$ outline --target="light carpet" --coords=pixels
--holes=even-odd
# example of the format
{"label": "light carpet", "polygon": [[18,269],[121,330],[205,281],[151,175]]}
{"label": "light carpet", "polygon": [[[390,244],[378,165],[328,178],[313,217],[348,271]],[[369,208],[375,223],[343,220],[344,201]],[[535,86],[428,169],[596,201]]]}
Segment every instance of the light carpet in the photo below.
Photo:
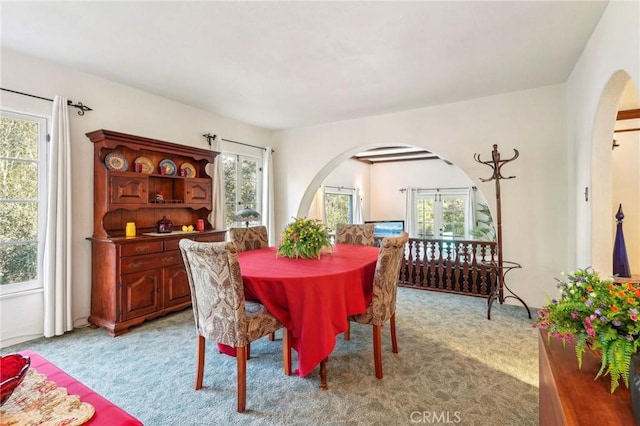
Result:
{"label": "light carpet", "polygon": [[236,389],[235,358],[219,354],[214,343],[208,341],[203,390],[194,391],[196,338],[192,311],[188,309],[147,322],[116,338],[108,337],[103,329],[82,328],[60,337],[39,339],[1,349],[3,354],[28,349],[35,351],[149,426],[238,424],[257,425],[375,425],[426,424],[495,425],[538,425],[538,374],[537,333],[522,306],[494,304],[491,321],[486,319],[487,303],[484,299],[405,288],[399,288],[396,317],[399,353],[392,354],[388,325],[383,329],[383,380],[374,376],[371,326],[351,323],[351,341],[344,341],[340,334],[328,363],[328,391],[319,390],[318,369],[305,378],[283,376],[280,333],[274,343],[264,338],[252,344],[247,369],[247,410],[242,414],[236,413]]}

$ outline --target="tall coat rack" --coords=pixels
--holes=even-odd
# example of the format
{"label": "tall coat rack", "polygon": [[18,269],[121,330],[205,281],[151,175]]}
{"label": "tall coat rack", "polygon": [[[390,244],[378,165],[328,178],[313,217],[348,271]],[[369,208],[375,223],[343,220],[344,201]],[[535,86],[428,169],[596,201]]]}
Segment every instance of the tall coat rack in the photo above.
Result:
{"label": "tall coat rack", "polygon": [[[519,154],[518,150],[514,148],[514,156],[508,159],[501,160],[497,144],[493,144],[492,159],[488,161],[482,161],[479,154],[474,154],[474,160],[480,163],[491,167],[493,171],[491,177],[484,179],[480,177],[481,182],[495,181],[495,186],[497,213],[497,246],[498,256],[497,265],[494,261],[486,265],[496,270],[496,284],[489,294],[487,318],[490,320],[491,310],[493,302],[497,299],[501,305],[509,297],[519,300],[526,309],[530,320],[532,317],[529,309],[524,301],[506,286],[505,280],[505,276],[510,270],[521,268],[520,264],[503,260],[502,239],[502,225],[501,202],[500,180],[505,179],[512,179],[516,176],[503,176],[501,170],[502,166],[518,158]],[[505,297],[505,290],[509,293]]]}

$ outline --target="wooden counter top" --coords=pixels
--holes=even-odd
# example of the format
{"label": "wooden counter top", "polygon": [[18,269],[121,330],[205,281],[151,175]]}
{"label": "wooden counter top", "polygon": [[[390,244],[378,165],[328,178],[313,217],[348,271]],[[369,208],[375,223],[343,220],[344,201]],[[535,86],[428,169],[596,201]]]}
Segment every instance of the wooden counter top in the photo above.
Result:
{"label": "wooden counter top", "polygon": [[540,330],[539,341],[539,425],[567,425],[632,426],[636,424],[633,415],[629,390],[622,382],[614,394],[610,393],[610,377],[606,376],[594,381],[601,361],[585,350],[582,367],[579,370],[574,345],[567,343],[564,347],[561,340],[553,337],[548,341],[546,330]]}

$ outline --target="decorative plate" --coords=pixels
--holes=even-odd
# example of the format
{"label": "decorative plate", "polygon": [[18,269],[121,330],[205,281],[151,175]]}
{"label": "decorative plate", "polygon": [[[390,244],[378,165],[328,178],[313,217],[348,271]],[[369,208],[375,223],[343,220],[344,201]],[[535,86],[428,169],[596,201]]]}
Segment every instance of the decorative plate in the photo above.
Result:
{"label": "decorative plate", "polygon": [[180,167],[181,171],[184,170],[185,172],[185,176],[191,178],[197,177],[196,176],[196,170],[194,166],[190,163],[183,163]]}
{"label": "decorative plate", "polygon": [[108,170],[117,171],[127,171],[129,166],[127,159],[121,154],[116,152],[112,152],[107,154],[104,161],[106,166]]}
{"label": "decorative plate", "polygon": [[168,175],[175,175],[177,170],[176,164],[171,160],[167,159],[163,159],[159,164],[160,169],[161,168],[165,168],[165,174]]}
{"label": "decorative plate", "polygon": [[149,158],[143,156],[139,156],[141,157],[137,157],[134,161],[134,164],[140,164],[141,166],[141,173],[149,174],[153,173],[154,168],[153,164]]}

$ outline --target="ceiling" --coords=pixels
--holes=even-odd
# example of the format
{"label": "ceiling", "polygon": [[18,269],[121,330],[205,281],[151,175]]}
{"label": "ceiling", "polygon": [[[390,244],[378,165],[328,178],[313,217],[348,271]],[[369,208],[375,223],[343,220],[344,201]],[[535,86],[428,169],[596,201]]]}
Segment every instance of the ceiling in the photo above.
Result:
{"label": "ceiling", "polygon": [[0,1],[0,40],[4,47],[61,64],[217,114],[272,130],[312,125],[441,104],[565,82],[608,3],[599,1],[515,1],[309,2],[162,2],[26,2]]}

